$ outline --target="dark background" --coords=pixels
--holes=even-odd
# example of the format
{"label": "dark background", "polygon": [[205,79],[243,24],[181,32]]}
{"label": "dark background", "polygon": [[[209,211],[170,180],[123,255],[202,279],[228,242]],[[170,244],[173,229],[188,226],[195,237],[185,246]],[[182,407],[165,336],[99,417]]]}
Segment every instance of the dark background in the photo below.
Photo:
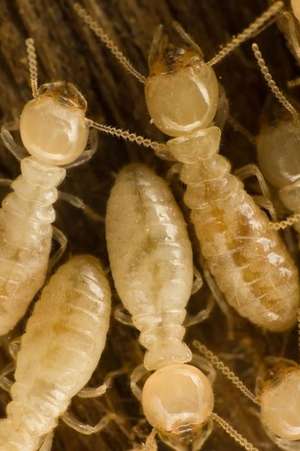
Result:
{"label": "dark background", "polygon": [[[35,39],[38,54],[40,83],[66,79],[75,83],[88,100],[88,116],[98,121],[130,129],[153,139],[164,139],[150,123],[143,96],[143,87],[121,67],[74,13],[71,0],[0,0],[0,122],[4,123],[17,118],[25,102],[31,98],[26,61],[25,40],[29,36]],[[173,19],[178,20],[202,48],[206,58],[210,59],[220,47],[257,17],[269,4],[265,0],[78,0],[102,25],[141,72],[147,74],[147,54],[156,25],[162,23],[169,27]],[[115,173],[130,160],[144,161],[163,175],[167,169],[167,165],[154,157],[151,151],[101,135],[98,152],[88,164],[70,170],[62,189],[77,195],[104,216],[106,203]],[[189,330],[187,340],[199,335],[214,351],[224,353],[224,357],[253,388],[258,365],[266,354],[282,352],[284,339],[264,334],[240,319],[235,318],[235,341],[228,341],[223,317],[216,308],[210,320]],[[268,92],[253,59],[249,44],[245,44],[216,67],[217,75],[225,88],[230,104],[230,113],[254,134],[259,130],[260,117]],[[253,407],[223,378],[219,376],[216,386],[216,411],[221,414],[262,450],[278,449],[265,436],[253,412]],[[69,238],[68,256],[72,253],[89,252],[99,256],[108,265],[105,247],[104,227],[92,221],[68,205],[57,203],[57,224]],[[127,364],[129,373],[142,359],[143,353],[137,343],[137,332],[112,320],[107,348],[92,382],[99,383],[108,371]],[[138,405],[130,395],[127,378],[119,379],[107,397],[100,400],[74,401],[73,408],[81,419],[93,423],[102,415],[104,407],[122,415],[129,432],[140,416]],[[128,439],[117,427],[112,425],[101,435],[84,437],[60,424],[55,435],[54,451],[117,450],[129,449]],[[286,82],[300,73],[277,26],[273,25],[257,38],[274,76],[280,86],[286,89]],[[240,134],[227,125],[224,131],[221,152],[229,158],[235,169],[247,163],[255,161],[255,148]],[[203,449],[212,451],[241,449],[217,427]],[[15,178],[19,173],[19,165],[0,142],[0,176]],[[193,297],[190,308],[197,310],[207,295],[206,288]],[[296,358],[296,338],[287,336],[288,356]],[[180,198],[182,188],[174,182],[174,193]],[[1,393],[2,410],[9,399],[6,394]],[[4,349],[1,357],[3,365],[9,357]],[[23,330],[24,321],[13,334],[17,335]]]}

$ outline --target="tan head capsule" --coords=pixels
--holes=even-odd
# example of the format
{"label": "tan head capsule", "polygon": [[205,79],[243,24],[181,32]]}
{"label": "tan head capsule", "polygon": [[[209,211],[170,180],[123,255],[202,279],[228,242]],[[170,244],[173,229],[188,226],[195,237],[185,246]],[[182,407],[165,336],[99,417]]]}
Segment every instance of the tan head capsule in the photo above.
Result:
{"label": "tan head capsule", "polygon": [[214,397],[211,384],[206,376],[198,369],[190,365],[174,364],[157,370],[148,378],[143,388],[142,395],[142,405],[145,416],[149,423],[169,442],[183,445],[189,442],[193,443],[193,449],[197,449],[197,438],[202,437],[205,429],[208,425],[214,406]]}
{"label": "tan head capsule", "polygon": [[85,114],[87,107],[86,101],[82,95],[72,83],[62,81],[45,84],[39,88],[37,97],[26,103],[21,115],[20,122],[20,131],[22,140],[27,151],[34,157],[43,163],[58,166],[69,164],[77,159],[86,148],[89,131],[86,122]]}

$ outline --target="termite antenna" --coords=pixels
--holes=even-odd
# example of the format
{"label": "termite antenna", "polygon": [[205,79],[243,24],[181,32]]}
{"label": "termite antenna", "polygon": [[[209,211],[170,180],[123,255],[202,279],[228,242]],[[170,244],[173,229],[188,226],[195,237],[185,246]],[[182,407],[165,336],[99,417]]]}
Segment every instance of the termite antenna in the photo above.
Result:
{"label": "termite antenna", "polygon": [[273,4],[252,23],[243,31],[235,37],[216,54],[208,63],[211,67],[212,66],[218,63],[243,43],[252,37],[258,34],[265,26],[268,21],[273,17],[282,9],[284,5],[281,0],[277,1]]}
{"label": "termite antenna", "polygon": [[214,422],[218,424],[230,437],[243,448],[248,451],[260,451],[244,437],[235,429],[221,417],[217,414],[214,411],[212,414],[212,418]]}
{"label": "termite antenna", "polygon": [[101,132],[108,134],[115,137],[120,138],[126,141],[133,142],[144,147],[153,149],[157,153],[161,153],[166,152],[166,145],[162,143],[156,142],[142,136],[136,134],[127,130],[121,129],[115,127],[102,124],[96,122],[90,119],[87,119],[87,124],[88,126],[96,129]]}
{"label": "termite antenna", "polygon": [[299,121],[299,117],[296,110],[283,93],[278,86],[272,76],[269,70],[260,50],[257,43],[252,43],[252,50],[256,59],[261,72],[267,84],[274,95],[277,99],[282,105],[292,116],[294,120]]}
{"label": "termite antenna", "polygon": [[110,51],[121,65],[142,84],[145,84],[146,77],[141,74],[133,65],[129,60],[118,47],[111,38],[104,30],[90,15],[80,4],[76,3],[74,5],[74,9],[78,15],[83,21],[94,33]]}
{"label": "termite antenna", "polygon": [[283,220],[278,222],[270,222],[269,225],[270,228],[276,231],[283,230],[296,224],[299,223],[300,219],[300,213],[296,213],[291,215],[290,216]]}
{"label": "termite antenna", "polygon": [[255,404],[260,405],[259,401],[251,391],[246,386],[233,371],[224,364],[221,359],[217,356],[202,343],[197,340],[193,340],[193,345],[214,367],[218,370],[236,387],[249,399]]}
{"label": "termite antenna", "polygon": [[29,71],[31,88],[33,97],[36,97],[38,93],[38,69],[36,51],[35,47],[34,40],[33,38],[29,38],[25,41],[27,53],[27,58]]}

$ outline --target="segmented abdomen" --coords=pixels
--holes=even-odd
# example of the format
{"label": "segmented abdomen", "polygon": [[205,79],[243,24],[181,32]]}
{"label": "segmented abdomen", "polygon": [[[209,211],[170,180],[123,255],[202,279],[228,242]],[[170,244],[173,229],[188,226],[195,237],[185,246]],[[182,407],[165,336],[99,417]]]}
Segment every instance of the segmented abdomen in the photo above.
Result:
{"label": "segmented abdomen", "polygon": [[134,164],[123,169],[117,178],[108,202],[106,221],[107,242],[113,278],[121,300],[132,315],[134,324],[141,332],[140,342],[151,351],[156,347],[155,355],[146,354],[145,366],[152,369],[157,365],[157,359],[163,356],[163,349],[167,351],[167,341],[174,343],[174,351],[177,343],[177,353],[181,352],[181,360],[191,357],[181,342],[184,334],[183,322],[185,315],[185,308],[191,294],[193,274],[192,252],[183,217],[165,181],[144,165]]}
{"label": "segmented abdomen", "polygon": [[[12,400],[7,407],[7,417],[15,429],[13,433],[18,435],[29,433],[35,439],[49,432],[56,426],[58,418],[66,409],[72,397],[76,395],[88,381],[96,367],[105,344],[107,331],[109,326],[110,306],[110,289],[104,273],[97,259],[89,256],[80,256],[73,258],[59,269],[42,292],[41,299],[37,302],[34,311],[27,324],[26,332],[21,341],[21,348],[18,354],[15,376],[16,381],[12,387],[11,392]],[[0,450],[4,439],[0,434]]]}
{"label": "segmented abdomen", "polygon": [[295,325],[299,300],[298,271],[278,233],[270,229],[268,218],[245,191],[242,183],[234,176],[229,173],[230,166],[227,160],[218,154],[203,159],[195,164],[185,164],[180,177],[187,185],[185,197],[185,202],[191,209],[191,219],[201,246],[201,250],[218,285],[228,301],[240,314],[256,324],[271,331],[283,331]]}
{"label": "segmented abdomen", "polygon": [[52,238],[52,228],[51,224],[55,219],[55,212],[52,205],[57,200],[57,193],[56,186],[61,182],[65,175],[65,169],[48,167],[41,164],[30,157],[22,160],[21,165],[22,173],[12,184],[13,191],[4,198],[0,212],[0,336],[10,331],[24,314],[29,304],[44,282],[47,270]]}

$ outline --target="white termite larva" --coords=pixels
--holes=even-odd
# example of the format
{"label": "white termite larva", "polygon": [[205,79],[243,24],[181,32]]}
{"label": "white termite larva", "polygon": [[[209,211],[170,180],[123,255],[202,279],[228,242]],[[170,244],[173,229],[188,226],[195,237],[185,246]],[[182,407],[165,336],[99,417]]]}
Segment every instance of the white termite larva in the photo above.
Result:
{"label": "white termite larva", "polygon": [[59,418],[66,410],[71,400],[88,382],[97,365],[105,345],[109,324],[111,304],[110,288],[102,267],[95,257],[83,255],[71,258],[68,262],[60,267],[43,290],[40,298],[37,302],[32,315],[28,321],[25,334],[21,337],[21,343],[16,362],[15,381],[11,388],[12,401],[7,405],[7,418],[0,421],[0,451],[34,451],[39,448],[42,438],[56,427]]}
{"label": "white termite larva", "polygon": [[[212,66],[221,60],[240,44],[252,35],[273,15],[283,6],[283,2],[275,2],[266,12],[224,48],[208,63],[204,62],[202,53],[184,36],[188,43],[184,48],[177,48],[170,43],[166,35],[162,33],[155,37],[149,60],[151,74],[147,77],[137,77],[145,86],[145,98],[152,122],[163,132],[173,138],[168,141],[166,147],[170,156],[181,164],[180,178],[187,186],[184,201],[191,211],[191,219],[204,256],[211,272],[230,305],[241,315],[264,329],[279,332],[289,329],[296,323],[297,311],[299,303],[299,284],[297,268],[277,232],[270,227],[270,222],[266,215],[246,192],[241,181],[231,173],[231,166],[228,160],[219,154],[221,131],[213,122],[218,108],[219,92],[217,77]],[[114,53],[122,64],[136,77],[125,56],[119,57],[115,48],[103,30],[78,4],[75,9],[83,19]],[[128,139],[128,132],[121,133],[118,129],[113,133],[113,128],[98,125],[98,129]],[[161,156],[161,148],[152,148]],[[143,143],[139,136],[136,142]]]}
{"label": "white termite larva", "polygon": [[[62,81],[45,84],[38,88],[36,77],[31,80],[34,98],[25,104],[20,119],[20,132],[22,143],[30,156],[19,155],[11,143],[12,138],[6,130],[1,132],[4,140],[9,143],[9,147],[21,160],[21,175],[14,180],[11,186],[13,191],[4,198],[0,214],[0,335],[8,333],[23,315],[34,296],[43,284],[47,271],[53,231],[52,225],[56,216],[53,206],[58,196],[57,187],[66,177],[66,165],[79,164],[87,160],[91,151],[85,149],[88,141],[89,127],[86,117],[87,101],[73,84]],[[66,240],[61,231],[57,236],[64,250]],[[32,40],[28,40],[27,45],[32,53],[34,49]],[[36,64],[36,60],[32,61],[31,53],[30,64]]]}
{"label": "white termite larva", "polygon": [[[144,359],[145,370],[154,371],[145,382],[140,398],[146,419],[159,433],[162,439],[174,449],[200,449],[212,430],[212,419],[225,429],[242,446],[249,450],[256,451],[254,447],[213,411],[214,397],[211,380],[198,368],[187,363],[192,361],[192,355],[189,348],[183,341],[185,330],[182,324],[186,313],[185,308],[191,294],[193,273],[192,252],[183,217],[165,181],[142,164],[131,164],[123,169],[117,177],[108,202],[106,218],[106,237],[113,279],[122,302],[131,315],[133,324],[140,332],[139,342],[147,349]],[[139,376],[132,377],[135,387],[140,375],[144,375],[144,368],[138,367],[137,375],[142,370]]]}

